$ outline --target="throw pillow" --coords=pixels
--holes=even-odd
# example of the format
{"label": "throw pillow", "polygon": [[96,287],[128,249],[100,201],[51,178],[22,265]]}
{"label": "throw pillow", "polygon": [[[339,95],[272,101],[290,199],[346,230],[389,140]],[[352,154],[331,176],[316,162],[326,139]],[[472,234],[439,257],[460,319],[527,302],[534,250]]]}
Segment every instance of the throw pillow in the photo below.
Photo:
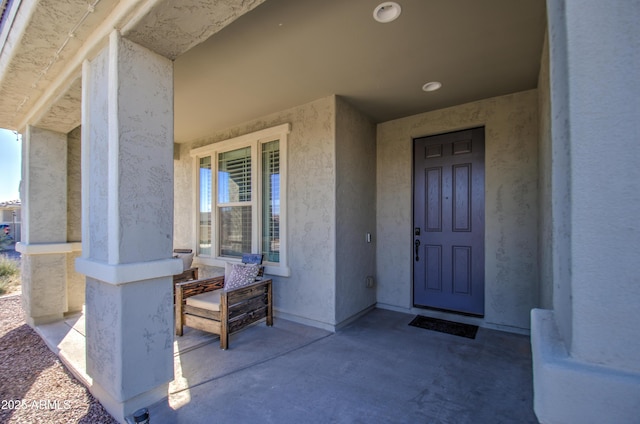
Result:
{"label": "throw pillow", "polygon": [[242,264],[233,264],[227,263],[225,267],[225,279],[224,290],[227,291],[239,288],[245,286],[254,282],[259,272],[259,264],[253,264],[248,265]]}
{"label": "throw pillow", "polygon": [[183,263],[183,271],[187,270],[187,269],[191,268],[193,260],[194,254],[195,253],[184,253],[178,252],[174,254],[174,258],[178,258],[182,259]]}

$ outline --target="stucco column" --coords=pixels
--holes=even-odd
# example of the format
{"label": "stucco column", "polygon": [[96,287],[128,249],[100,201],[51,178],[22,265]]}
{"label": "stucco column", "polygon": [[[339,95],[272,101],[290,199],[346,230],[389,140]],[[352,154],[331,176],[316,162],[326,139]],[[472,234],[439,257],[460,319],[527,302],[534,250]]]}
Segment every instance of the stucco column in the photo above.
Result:
{"label": "stucco column", "polygon": [[167,385],[173,378],[173,310],[172,275],[183,270],[180,261],[172,257],[173,196],[173,65],[171,61],[121,37],[116,31],[110,37],[108,46],[83,66],[82,184],[83,210],[83,255],[76,263],[76,269],[87,276],[86,301],[86,326],[87,372],[94,381],[90,389],[112,415],[120,421],[140,407],[147,406],[167,396]]}
{"label": "stucco column", "polygon": [[552,141],[555,152],[562,152],[561,160],[553,164],[554,220],[565,222],[554,230],[555,245],[554,260],[560,262],[563,268],[554,273],[554,311],[534,310],[532,314],[532,341],[534,372],[535,413],[542,423],[567,423],[636,422],[640,416],[640,342],[637,325],[640,320],[640,279],[638,271],[640,256],[640,222],[637,218],[640,207],[640,169],[637,162],[640,157],[640,125],[638,121],[640,81],[636,75],[640,65],[640,26],[640,2],[624,0],[602,2],[595,0],[548,0],[552,104]]}
{"label": "stucco column", "polygon": [[22,218],[22,242],[17,244],[17,250],[22,253],[22,301],[27,323],[32,326],[60,319],[67,310],[67,274],[66,255],[74,249],[74,244],[67,244],[67,135],[35,127],[28,126],[24,140],[22,161],[23,167],[21,196],[23,201]]}

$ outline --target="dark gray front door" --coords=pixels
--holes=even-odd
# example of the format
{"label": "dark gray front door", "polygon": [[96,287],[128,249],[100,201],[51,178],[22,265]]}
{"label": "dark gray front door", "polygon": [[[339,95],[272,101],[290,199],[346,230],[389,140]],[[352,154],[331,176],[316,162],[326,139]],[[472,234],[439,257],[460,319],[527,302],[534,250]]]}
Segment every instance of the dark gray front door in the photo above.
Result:
{"label": "dark gray front door", "polygon": [[484,315],[484,127],[447,134],[414,139],[414,243],[413,248],[414,280],[414,305],[480,315]]}

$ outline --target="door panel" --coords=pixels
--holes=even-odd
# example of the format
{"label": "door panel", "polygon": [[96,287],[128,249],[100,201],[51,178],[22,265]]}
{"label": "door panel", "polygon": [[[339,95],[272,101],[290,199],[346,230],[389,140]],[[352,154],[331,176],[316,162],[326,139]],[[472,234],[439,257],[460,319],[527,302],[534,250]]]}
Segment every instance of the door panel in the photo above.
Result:
{"label": "door panel", "polygon": [[452,257],[453,265],[453,290],[455,294],[458,294],[471,295],[471,281],[472,283],[470,263],[471,265],[471,248],[467,246],[453,246],[452,249],[453,259]]}
{"label": "door panel", "polygon": [[426,170],[426,196],[427,200],[426,207],[427,207],[426,214],[426,227],[427,231],[441,231],[442,227],[441,223],[442,221],[441,215],[442,215],[441,193],[442,189],[442,168],[434,168]]}
{"label": "door panel", "polygon": [[449,310],[478,315],[484,315],[484,128],[479,128],[452,133],[414,139],[414,305]]}
{"label": "door panel", "polygon": [[431,246],[427,245],[425,259],[424,263],[426,267],[425,271],[426,275],[426,289],[428,290],[440,292],[442,291],[442,246]]}
{"label": "door panel", "polygon": [[471,164],[465,164],[461,165],[455,165],[453,168],[453,199],[454,203],[453,212],[453,231],[471,231],[471,193],[470,180],[471,168]]}

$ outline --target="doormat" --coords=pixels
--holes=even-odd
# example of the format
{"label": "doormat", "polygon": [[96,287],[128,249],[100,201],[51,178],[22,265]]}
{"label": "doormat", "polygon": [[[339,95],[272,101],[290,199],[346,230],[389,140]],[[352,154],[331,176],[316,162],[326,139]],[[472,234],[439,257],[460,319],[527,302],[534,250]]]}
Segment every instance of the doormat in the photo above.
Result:
{"label": "doormat", "polygon": [[408,325],[421,328],[468,338],[475,339],[478,328],[478,326],[460,323],[417,315]]}

